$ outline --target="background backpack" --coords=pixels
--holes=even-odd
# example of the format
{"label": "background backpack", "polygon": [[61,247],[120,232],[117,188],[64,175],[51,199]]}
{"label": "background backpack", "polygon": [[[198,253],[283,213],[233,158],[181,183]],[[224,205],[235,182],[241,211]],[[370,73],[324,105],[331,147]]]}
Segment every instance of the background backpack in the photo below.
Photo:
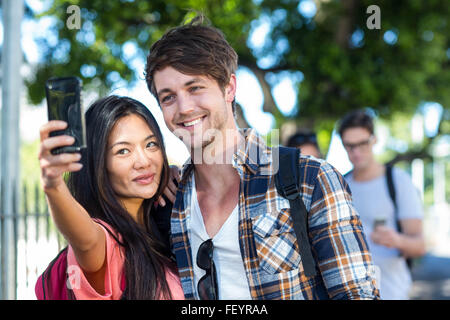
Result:
{"label": "background backpack", "polygon": [[[68,252],[68,246],[61,250],[55,258],[50,262],[48,266],[38,279],[35,286],[35,293],[38,300],[77,300],[70,286],[69,276],[67,272],[68,268],[67,258]],[[125,292],[126,286],[126,281],[125,274],[122,272],[121,285],[120,285],[122,292]],[[107,229],[108,232],[112,233],[111,229],[102,223],[100,219],[92,219]]]}
{"label": "background backpack", "polygon": [[43,273],[38,279],[35,288],[36,296],[38,300],[76,300],[74,293],[68,286],[67,263],[67,257],[68,247],[61,250],[54,260],[51,261],[49,265]]}
{"label": "background backpack", "polygon": [[[38,279],[35,286],[35,293],[38,300],[77,300],[70,286],[69,277],[67,270],[68,265],[67,262],[68,247],[67,246],[60,251],[53,261],[52,260],[46,269]],[[122,273],[121,284],[121,288],[122,292],[125,292],[126,285],[126,281],[124,273]]]}
{"label": "background backpack", "polygon": [[294,230],[296,235],[303,266],[306,276],[311,277],[316,275],[316,263],[312,253],[308,235],[308,213],[301,197],[300,190],[300,183],[299,160],[300,150],[297,148],[279,146],[279,169],[275,176],[275,184],[279,194],[290,202],[290,209]]}

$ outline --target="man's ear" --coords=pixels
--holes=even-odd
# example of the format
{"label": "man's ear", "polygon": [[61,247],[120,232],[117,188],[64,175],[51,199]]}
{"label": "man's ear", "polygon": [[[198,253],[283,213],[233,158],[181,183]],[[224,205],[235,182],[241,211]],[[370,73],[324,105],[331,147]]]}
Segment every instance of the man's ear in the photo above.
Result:
{"label": "man's ear", "polygon": [[236,76],[235,74],[231,74],[229,82],[225,88],[225,100],[230,103],[234,100],[236,93],[236,84],[237,86],[236,80]]}

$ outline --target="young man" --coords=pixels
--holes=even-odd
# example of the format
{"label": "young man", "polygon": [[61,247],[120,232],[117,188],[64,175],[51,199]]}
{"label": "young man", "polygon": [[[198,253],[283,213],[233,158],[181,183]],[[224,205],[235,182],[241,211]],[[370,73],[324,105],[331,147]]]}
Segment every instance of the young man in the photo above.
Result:
{"label": "young man", "polygon": [[189,24],[172,29],[153,45],[147,60],[146,73],[147,85],[160,104],[168,128],[183,140],[191,153],[191,158],[184,166],[171,218],[172,245],[176,258],[186,299],[378,299],[378,293],[372,273],[373,266],[358,216],[351,203],[351,198],[343,178],[327,163],[300,157],[298,162],[303,179],[301,196],[309,213],[309,235],[317,267],[317,276],[306,277],[290,215],[289,201],[277,194],[273,176],[277,171],[278,160],[253,129],[238,129],[234,117],[234,103],[236,88],[237,55],[219,30],[203,24],[200,16]]}
{"label": "young man", "polygon": [[[358,110],[347,114],[340,123],[339,131],[343,144],[354,167],[352,171],[345,177],[350,186],[355,207],[360,215],[364,229],[368,236],[368,242],[375,266],[379,267],[381,272],[380,293],[382,299],[408,299],[408,294],[411,284],[411,276],[404,257],[417,257],[425,254],[425,246],[422,231],[422,206],[419,195],[407,174],[396,168],[392,168],[392,178],[396,196],[397,210],[391,198],[390,198],[385,166],[376,161],[373,152],[373,147],[376,142],[373,120],[367,113]],[[396,210],[400,226],[398,231],[395,209]]]}
{"label": "young man", "polygon": [[310,131],[299,131],[288,138],[287,142],[287,147],[300,148],[302,155],[310,155],[316,158],[322,158],[319,147],[317,142],[317,138],[315,133]]}

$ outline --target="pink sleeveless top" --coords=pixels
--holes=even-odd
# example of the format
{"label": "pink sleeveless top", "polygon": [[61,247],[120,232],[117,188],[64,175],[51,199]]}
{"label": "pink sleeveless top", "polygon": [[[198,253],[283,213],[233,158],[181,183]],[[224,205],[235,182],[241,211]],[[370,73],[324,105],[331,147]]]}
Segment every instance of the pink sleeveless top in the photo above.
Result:
{"label": "pink sleeveless top", "polygon": [[[122,295],[122,274],[124,267],[125,255],[124,250],[104,227],[100,224],[105,234],[106,240],[106,256],[105,285],[104,295],[100,294],[90,285],[76,259],[75,255],[71,246],[69,244],[67,257],[68,261],[68,271],[69,282],[77,300],[119,300]],[[166,274],[166,278],[173,300],[184,300],[184,296],[179,277],[167,269]],[[111,227],[102,221],[102,224],[106,225],[112,231]],[[120,234],[118,237],[121,240]],[[113,233],[117,236],[116,232]]]}

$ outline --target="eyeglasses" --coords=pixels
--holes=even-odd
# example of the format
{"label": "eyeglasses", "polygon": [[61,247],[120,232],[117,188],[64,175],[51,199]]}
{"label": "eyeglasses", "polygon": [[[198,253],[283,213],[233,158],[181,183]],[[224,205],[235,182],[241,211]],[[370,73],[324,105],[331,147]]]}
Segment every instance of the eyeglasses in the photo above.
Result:
{"label": "eyeglasses", "polygon": [[368,149],[370,143],[372,142],[373,137],[372,135],[369,139],[356,143],[352,144],[343,142],[344,148],[349,152],[353,151],[354,149],[359,148],[364,151]]}
{"label": "eyeglasses", "polygon": [[205,300],[218,300],[218,286],[217,275],[215,265],[213,259],[213,254],[214,248],[212,238],[203,242],[200,246],[198,250],[197,257],[197,263],[198,267],[206,271],[206,273],[199,281],[197,287],[200,299]]}

